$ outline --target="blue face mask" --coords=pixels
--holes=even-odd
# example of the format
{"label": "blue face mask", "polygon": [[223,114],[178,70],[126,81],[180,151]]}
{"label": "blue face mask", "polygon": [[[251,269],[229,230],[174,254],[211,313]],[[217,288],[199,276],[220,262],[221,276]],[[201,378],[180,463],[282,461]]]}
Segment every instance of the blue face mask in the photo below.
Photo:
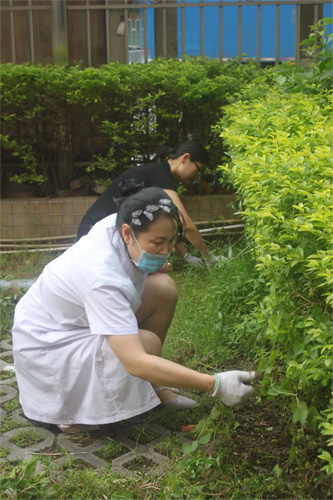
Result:
{"label": "blue face mask", "polygon": [[156,254],[152,254],[142,250],[133,232],[132,233],[137,245],[141,251],[141,253],[138,262],[133,261],[134,264],[142,270],[148,273],[152,273],[156,272],[161,269],[168,259],[170,252],[166,255]]}

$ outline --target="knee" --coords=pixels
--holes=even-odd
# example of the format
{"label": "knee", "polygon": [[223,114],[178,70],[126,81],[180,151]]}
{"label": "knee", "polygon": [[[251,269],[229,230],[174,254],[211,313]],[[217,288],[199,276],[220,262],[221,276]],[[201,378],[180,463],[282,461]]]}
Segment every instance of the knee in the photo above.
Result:
{"label": "knee", "polygon": [[178,291],[175,283],[169,275],[165,273],[156,273],[149,277],[154,278],[154,291],[158,296],[160,300],[167,301],[172,304],[176,304],[178,299]]}
{"label": "knee", "polygon": [[172,302],[177,303],[178,297],[178,291],[175,283],[173,279],[168,275],[164,273],[161,273],[162,281],[161,288],[163,297],[164,297]]}
{"label": "knee", "polygon": [[139,329],[139,336],[146,353],[157,356],[161,357],[162,347],[162,342],[160,338],[154,333],[150,331]]}

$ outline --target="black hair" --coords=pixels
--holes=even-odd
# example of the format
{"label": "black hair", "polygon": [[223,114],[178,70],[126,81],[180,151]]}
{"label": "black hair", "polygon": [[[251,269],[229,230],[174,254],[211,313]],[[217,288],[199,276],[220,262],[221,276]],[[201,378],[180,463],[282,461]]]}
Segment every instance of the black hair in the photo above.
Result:
{"label": "black hair", "polygon": [[118,198],[113,198],[114,203],[115,203],[119,208],[122,203],[128,196],[132,195],[146,187],[144,182],[139,183],[135,178],[130,178],[132,179],[127,179],[123,181],[119,182],[119,187],[120,197]]}
{"label": "black hair", "polygon": [[205,164],[209,162],[209,155],[207,151],[201,144],[201,143],[195,140],[189,140],[179,145],[176,149],[174,149],[165,147],[159,150],[154,157],[152,161],[163,161],[168,158],[173,159],[179,158],[181,156],[186,153],[190,154],[191,161],[195,161],[200,162]]}
{"label": "black hair", "polygon": [[163,216],[168,218],[175,223],[177,232],[177,239],[179,240],[183,237],[184,229],[184,220],[183,216],[171,199],[162,188],[154,187],[142,188],[142,184],[135,183],[134,179],[121,184],[121,192],[122,198],[118,199],[119,208],[116,221],[116,225],[119,231],[120,231],[123,224],[128,224],[134,233],[140,233],[147,232],[153,222]]}

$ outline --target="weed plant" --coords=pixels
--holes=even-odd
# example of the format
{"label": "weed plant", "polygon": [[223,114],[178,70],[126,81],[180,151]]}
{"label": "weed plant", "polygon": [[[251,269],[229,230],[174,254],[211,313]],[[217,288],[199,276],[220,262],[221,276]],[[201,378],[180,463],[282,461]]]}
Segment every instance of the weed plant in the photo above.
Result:
{"label": "weed plant", "polygon": [[173,436],[165,439],[157,445],[156,446],[155,450],[160,453],[172,459],[178,458],[183,455],[182,448],[183,443],[180,439]]}
{"label": "weed plant", "polygon": [[6,412],[11,413],[11,412],[16,410],[16,409],[20,408],[20,403],[18,398],[15,398],[11,400],[6,402],[3,404],[3,408]]}
{"label": "weed plant", "polygon": [[121,443],[118,443],[112,440],[108,444],[102,447],[95,452],[96,455],[103,459],[107,461],[111,461],[116,458],[122,455],[128,451],[128,449],[124,447]]}
{"label": "weed plant", "polygon": [[[12,325],[14,312],[15,307],[20,297],[23,295],[24,291],[22,290],[16,289],[0,288],[0,324],[1,338],[3,339],[9,336]],[[9,378],[11,374],[2,372],[1,373],[0,379]]]}
{"label": "weed plant", "polygon": [[44,438],[39,434],[37,430],[29,428],[25,428],[18,430],[10,439],[9,437],[9,441],[15,444],[16,446],[24,448],[31,446],[43,440]]}
{"label": "weed plant", "polygon": [[138,428],[134,428],[133,433],[128,436],[131,440],[135,441],[138,444],[145,444],[149,443],[153,441],[161,436],[160,432],[154,429],[145,428],[141,428],[137,427]]}
{"label": "weed plant", "polygon": [[22,427],[22,425],[24,425],[21,421],[16,419],[9,415],[5,415],[2,419],[1,421],[0,428],[0,435],[11,430]]}

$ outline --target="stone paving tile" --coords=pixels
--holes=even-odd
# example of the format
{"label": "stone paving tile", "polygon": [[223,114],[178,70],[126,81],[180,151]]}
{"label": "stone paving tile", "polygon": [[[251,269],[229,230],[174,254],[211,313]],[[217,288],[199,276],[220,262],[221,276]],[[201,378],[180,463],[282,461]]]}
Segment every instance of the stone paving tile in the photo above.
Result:
{"label": "stone paving tile", "polygon": [[[10,428],[0,436],[0,447],[9,449],[9,453],[7,457],[8,461],[25,460],[38,453],[49,455],[58,464],[66,460],[68,456],[86,466],[98,469],[102,468],[108,462],[95,453],[112,442],[119,443],[124,446],[124,452],[119,456],[111,461],[111,469],[121,474],[134,473],[136,469],[140,469],[140,460],[144,460],[148,463],[158,466],[168,461],[167,457],[157,452],[155,447],[162,441],[171,436],[171,431],[162,427],[151,418],[147,421],[147,417],[143,415],[121,422],[102,426],[101,430],[88,433],[86,432],[74,435],[64,434],[54,425],[44,424],[27,419],[23,414],[21,407],[11,410],[10,401],[15,406],[15,400],[18,396],[18,392],[13,364],[7,361],[12,349],[10,340],[4,338],[0,343],[0,396],[1,422],[8,427],[16,424],[15,428]],[[39,435],[40,441],[25,448],[16,445],[10,440],[20,431],[27,428],[32,429]],[[179,439],[186,441],[181,432],[175,434]]]}

